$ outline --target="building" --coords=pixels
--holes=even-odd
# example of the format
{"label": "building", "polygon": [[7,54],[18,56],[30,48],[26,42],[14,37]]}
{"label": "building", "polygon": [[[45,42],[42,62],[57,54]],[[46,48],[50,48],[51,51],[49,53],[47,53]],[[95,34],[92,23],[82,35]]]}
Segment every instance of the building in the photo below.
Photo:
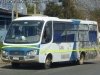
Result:
{"label": "building", "polygon": [[[4,38],[5,34],[6,33],[10,23],[11,23],[12,19],[12,3],[1,3],[0,1],[0,42],[2,42]],[[27,9],[25,3],[18,3],[18,16],[20,17],[26,15],[27,15]],[[13,10],[15,11],[15,2],[13,5],[14,9]],[[14,16],[17,14],[15,12],[14,13],[13,12]],[[15,17],[14,17],[14,18],[15,18]]]}
{"label": "building", "polygon": [[[18,3],[18,13],[23,13],[21,14],[27,15],[27,8],[25,4],[26,3]],[[15,11],[15,5],[17,4],[13,3],[4,3],[0,2],[0,7],[3,8],[7,9],[11,11],[12,11],[12,4],[13,6]]]}

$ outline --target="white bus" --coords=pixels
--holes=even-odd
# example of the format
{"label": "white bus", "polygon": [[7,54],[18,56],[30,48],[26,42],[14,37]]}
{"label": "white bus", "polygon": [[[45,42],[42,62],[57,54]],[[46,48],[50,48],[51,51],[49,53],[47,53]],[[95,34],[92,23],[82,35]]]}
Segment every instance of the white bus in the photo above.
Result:
{"label": "white bus", "polygon": [[97,55],[98,45],[97,36],[98,38],[97,32],[98,34],[98,27],[97,22],[93,21],[78,20],[72,19],[60,19],[56,17],[40,16],[26,16],[28,17],[23,17],[15,19],[11,24],[9,28],[5,38],[3,42],[2,53],[2,60],[5,62],[11,62],[12,66],[16,68],[20,66],[20,64],[22,64],[29,63],[27,64],[34,63],[41,63],[43,68],[48,69],[52,63],[57,62],[69,61],[73,61],[73,63],[82,64],[84,63],[84,59],[86,59],[95,58]]}

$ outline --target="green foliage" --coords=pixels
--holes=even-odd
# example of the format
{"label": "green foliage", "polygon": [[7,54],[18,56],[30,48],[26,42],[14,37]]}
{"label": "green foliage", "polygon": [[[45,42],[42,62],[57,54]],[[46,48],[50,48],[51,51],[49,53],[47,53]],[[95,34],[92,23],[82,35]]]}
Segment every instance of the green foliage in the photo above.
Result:
{"label": "green foliage", "polygon": [[[24,0],[27,8],[27,14],[34,14],[34,4],[32,5],[31,6],[28,2],[27,4],[27,0]],[[41,12],[37,11],[35,12],[38,14]]]}
{"label": "green foliage", "polygon": [[2,42],[0,42],[0,54],[1,54]]}
{"label": "green foliage", "polygon": [[59,17],[63,16],[61,8],[61,6],[59,6],[55,3],[53,2],[49,2],[48,4],[47,2],[46,8],[44,12],[44,14],[50,16]]}
{"label": "green foliage", "polygon": [[34,12],[34,6],[32,6],[29,4],[27,4],[27,13],[29,14],[33,14]]}
{"label": "green foliage", "polygon": [[98,8],[93,9],[95,10],[91,10],[90,15],[91,13],[90,18],[92,20],[94,20],[98,22],[98,27],[100,32],[100,9]]}
{"label": "green foliage", "polygon": [[70,19],[68,18],[82,19],[84,18],[84,13],[79,10],[75,8],[74,2],[71,0],[59,0],[59,2],[62,2],[62,5],[58,5],[57,3],[51,2],[47,3],[46,8],[44,12],[45,15],[51,16],[55,16],[61,18],[63,18],[68,19],[66,18]]}
{"label": "green foliage", "polygon": [[89,13],[91,13],[90,18],[96,20],[100,20],[100,9],[96,8]]}

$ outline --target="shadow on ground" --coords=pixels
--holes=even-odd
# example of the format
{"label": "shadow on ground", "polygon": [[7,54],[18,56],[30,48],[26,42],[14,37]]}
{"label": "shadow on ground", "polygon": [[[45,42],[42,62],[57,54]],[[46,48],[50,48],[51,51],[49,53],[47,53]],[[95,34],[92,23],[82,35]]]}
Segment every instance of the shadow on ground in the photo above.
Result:
{"label": "shadow on ground", "polygon": [[[42,65],[34,65],[30,64],[32,65],[22,65],[18,68],[14,68],[10,65],[6,65],[1,67],[1,68],[6,69],[13,69],[17,70],[15,69],[20,70],[45,70],[40,66]],[[84,66],[82,65],[76,65],[71,62],[64,62],[62,63],[56,63],[52,64],[50,69],[58,68],[67,67],[81,66]],[[84,62],[84,65],[96,64],[97,63],[91,62]]]}

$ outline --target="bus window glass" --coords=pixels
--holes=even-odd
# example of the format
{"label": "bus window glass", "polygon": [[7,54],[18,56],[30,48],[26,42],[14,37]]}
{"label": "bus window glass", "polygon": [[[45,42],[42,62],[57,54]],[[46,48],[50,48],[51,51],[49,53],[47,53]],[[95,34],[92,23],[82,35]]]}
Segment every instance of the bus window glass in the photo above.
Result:
{"label": "bus window glass", "polygon": [[93,42],[94,40],[94,42],[97,41],[97,31],[89,31],[89,41]]}
{"label": "bus window glass", "polygon": [[67,31],[67,36],[66,34],[67,40],[67,42],[71,42],[78,41],[78,32],[76,31]]}
{"label": "bus window glass", "polygon": [[78,28],[76,27],[76,29],[75,29],[74,25],[75,27],[76,25],[75,26],[74,24],[70,22],[66,24],[66,30],[75,30],[77,29]]}
{"label": "bus window glass", "polygon": [[89,25],[89,30],[92,31],[96,31],[97,29],[97,25]]}
{"label": "bus window glass", "polygon": [[42,44],[49,43],[51,41],[52,37],[52,21],[50,21],[46,23],[43,34],[42,39]]}
{"label": "bus window glass", "polygon": [[3,30],[5,30],[5,22],[4,21],[0,21],[0,31]]}
{"label": "bus window glass", "polygon": [[61,31],[57,30],[56,30],[54,34],[54,42],[65,42],[66,40],[66,35],[64,30]]}
{"label": "bus window glass", "polygon": [[57,23],[54,23],[54,30],[64,30],[65,28],[65,23],[59,23],[61,22]]}
{"label": "bus window glass", "polygon": [[79,31],[79,41],[89,41],[89,36],[88,31]]}
{"label": "bus window glass", "polygon": [[34,43],[39,41],[40,39],[41,32],[42,28],[44,22],[42,21],[37,21],[31,20],[33,21],[16,21],[12,22],[12,23],[9,29],[4,41],[8,43]]}
{"label": "bus window glass", "polygon": [[54,28],[54,37],[53,41],[56,42],[65,42],[66,41],[66,37],[65,26],[65,22],[54,22],[53,26]]}
{"label": "bus window glass", "polygon": [[88,30],[88,24],[83,24],[79,25],[78,29],[81,30]]}

